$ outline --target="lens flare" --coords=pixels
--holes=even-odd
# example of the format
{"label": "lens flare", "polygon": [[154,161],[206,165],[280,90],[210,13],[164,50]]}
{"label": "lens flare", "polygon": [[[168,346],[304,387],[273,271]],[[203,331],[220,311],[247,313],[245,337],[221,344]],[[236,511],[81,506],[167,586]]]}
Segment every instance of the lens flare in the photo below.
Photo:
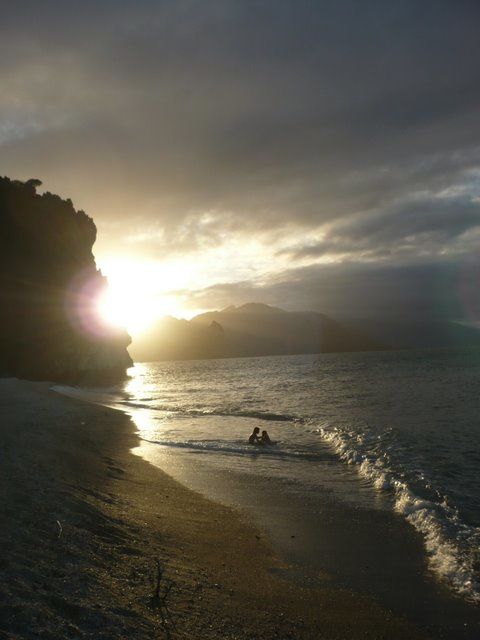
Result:
{"label": "lens flare", "polygon": [[88,270],[78,274],[72,281],[69,286],[64,302],[66,315],[70,323],[78,333],[87,336],[96,336],[100,337],[113,336],[115,333],[111,325],[107,324],[98,312],[97,307],[98,300],[103,296],[106,289],[106,280],[99,272]]}

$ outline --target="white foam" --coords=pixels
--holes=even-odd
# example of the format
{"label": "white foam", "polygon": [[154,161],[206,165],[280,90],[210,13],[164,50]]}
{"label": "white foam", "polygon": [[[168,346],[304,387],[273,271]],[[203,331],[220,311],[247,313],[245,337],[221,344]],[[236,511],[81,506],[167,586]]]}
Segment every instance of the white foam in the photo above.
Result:
{"label": "white foam", "polygon": [[333,448],[342,461],[348,464],[355,464],[362,476],[368,479],[377,490],[390,490],[394,498],[394,509],[404,517],[423,537],[430,569],[456,592],[472,602],[480,603],[480,586],[475,569],[475,552],[480,541],[480,529],[462,524],[456,509],[448,505],[446,501],[438,503],[416,496],[405,481],[391,469],[387,453],[380,454],[378,438],[345,430],[320,427],[317,431]]}

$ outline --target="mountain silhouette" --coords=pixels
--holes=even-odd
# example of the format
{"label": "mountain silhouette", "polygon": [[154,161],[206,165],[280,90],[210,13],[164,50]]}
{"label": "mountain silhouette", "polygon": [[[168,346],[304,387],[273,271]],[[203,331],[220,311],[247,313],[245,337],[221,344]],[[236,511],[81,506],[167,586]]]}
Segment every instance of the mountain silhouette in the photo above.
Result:
{"label": "mountain silhouette", "polygon": [[373,350],[383,348],[360,333],[345,328],[339,323],[323,314],[314,311],[292,312],[260,303],[248,303],[238,307],[231,306],[222,310],[200,314],[189,321],[172,318],[164,318],[143,335],[135,339],[130,350],[134,360],[142,361],[237,357]]}

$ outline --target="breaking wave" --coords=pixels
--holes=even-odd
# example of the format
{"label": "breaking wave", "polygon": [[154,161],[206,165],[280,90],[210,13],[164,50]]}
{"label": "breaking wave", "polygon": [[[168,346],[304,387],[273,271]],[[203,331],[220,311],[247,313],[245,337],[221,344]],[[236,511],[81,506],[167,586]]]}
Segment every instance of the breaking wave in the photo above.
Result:
{"label": "breaking wave", "polygon": [[[348,464],[356,466],[360,474],[371,482],[376,489],[392,492],[394,502],[394,509],[404,517],[423,537],[430,569],[456,592],[472,602],[480,603],[479,549],[480,545],[480,528],[466,525],[462,522],[458,510],[449,504],[446,497],[424,480],[423,491],[415,492],[406,478],[407,474],[403,471],[395,470],[388,452],[388,445],[382,448],[382,436],[355,432],[339,428],[320,427],[315,430],[331,446],[342,461]],[[422,497],[416,493],[424,493],[431,498]]]}

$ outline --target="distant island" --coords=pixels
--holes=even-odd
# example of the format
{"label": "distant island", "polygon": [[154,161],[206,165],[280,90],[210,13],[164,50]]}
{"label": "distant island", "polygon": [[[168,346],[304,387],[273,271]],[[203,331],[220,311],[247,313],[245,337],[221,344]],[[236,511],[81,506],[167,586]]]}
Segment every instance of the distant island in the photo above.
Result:
{"label": "distant island", "polygon": [[248,303],[237,307],[230,306],[222,310],[200,314],[189,321],[166,317],[157,322],[150,330],[134,339],[130,351],[135,361],[144,361],[220,358],[257,356],[378,350],[387,347],[370,339],[366,335],[347,328],[324,314],[314,311],[301,311],[291,312],[261,303]]}
{"label": "distant island", "polygon": [[37,194],[35,189],[42,184],[37,178],[23,182],[2,177],[0,184],[0,375],[38,380],[52,380],[73,383],[121,378],[132,363],[127,350],[130,339],[126,332],[102,325],[93,308],[95,297],[106,287],[106,280],[96,266],[92,250],[96,237],[96,228],[93,220],[82,211],[76,211],[71,202],[51,193]]}

